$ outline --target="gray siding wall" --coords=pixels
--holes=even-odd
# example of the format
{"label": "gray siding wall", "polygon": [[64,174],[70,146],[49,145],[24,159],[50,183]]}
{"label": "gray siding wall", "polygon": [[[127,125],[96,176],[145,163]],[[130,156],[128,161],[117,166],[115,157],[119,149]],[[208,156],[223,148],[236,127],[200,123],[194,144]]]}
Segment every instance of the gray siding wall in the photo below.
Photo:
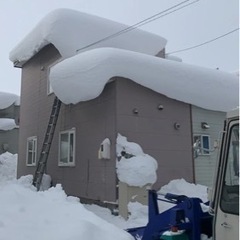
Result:
{"label": "gray siding wall", "polygon": [[[90,101],[84,102],[74,105],[63,106],[61,114],[59,118],[59,130],[67,130],[72,128],[76,129],[76,167],[57,167],[57,158],[55,157],[54,161],[49,161],[48,169],[52,176],[55,183],[60,182],[62,183],[68,194],[70,194],[84,198],[102,201],[116,201],[116,195],[115,150],[115,84],[113,83],[107,85],[100,97]],[[98,159],[98,151],[102,142],[105,138],[109,138],[111,142],[111,159]],[[57,153],[58,151],[58,136],[54,136],[56,141],[53,145],[52,152]]]}
{"label": "gray siding wall", "polygon": [[[88,199],[113,202],[117,199],[115,166],[116,162],[116,138],[118,132],[127,137],[129,141],[133,141],[141,145],[145,153],[154,157],[158,162],[158,180],[154,187],[157,189],[171,180],[182,177],[188,181],[194,181],[193,171],[190,105],[175,101],[126,79],[120,78],[114,78],[112,82],[107,84],[101,95],[95,99],[74,105],[62,105],[49,157],[47,168],[47,173],[51,175],[54,184],[61,183],[67,194],[77,196]],[[38,136],[38,155],[39,155],[52,106],[54,94],[47,96],[47,89],[48,67],[61,57],[57,50],[50,44],[31,59],[23,66],[22,75],[19,151],[18,176],[34,173],[35,167],[26,167],[26,149],[27,137]],[[58,167],[59,132],[72,129],[76,129],[76,163],[74,167]],[[98,159],[98,151],[101,143],[105,138],[109,138],[111,142],[111,160]],[[174,123],[178,122],[181,126],[179,130],[174,129]],[[132,111],[135,107],[140,111],[136,116]],[[163,110],[158,109],[159,104],[163,105]]]}
{"label": "gray siding wall", "polygon": [[[210,148],[214,149],[214,141],[219,140],[220,134],[223,129],[224,124],[224,120],[226,116],[226,113],[215,111],[206,110],[192,105],[192,114],[193,130],[193,134],[201,134],[210,136]],[[214,176],[216,167],[216,163],[218,155],[218,149],[214,150],[216,151],[210,153],[210,155],[199,155],[195,160],[195,169],[196,183],[208,186],[212,186]],[[210,129],[201,129],[201,122],[206,122],[210,125]]]}
{"label": "gray siding wall", "polygon": [[[51,175],[54,184],[61,183],[67,194],[89,199],[105,201],[116,201],[116,195],[115,153],[115,144],[111,144],[111,160],[98,160],[98,150],[102,141],[107,137],[112,141],[115,141],[115,84],[113,83],[106,87],[100,97],[93,100],[75,105],[62,105],[49,157],[47,168],[47,173]],[[26,167],[26,143],[28,137],[33,136],[38,136],[38,157],[42,144],[54,97],[54,95],[47,96],[47,87],[48,67],[61,57],[58,52],[51,44],[42,50],[24,65],[22,71],[21,109],[20,116],[20,130],[19,153],[18,176],[34,173],[36,167]],[[59,135],[60,131],[69,130],[72,128],[76,128],[76,163],[75,167],[58,167]]]}
{"label": "gray siding wall", "polygon": [[24,65],[22,69],[21,96],[20,122],[19,137],[19,156],[17,173],[18,177],[28,174],[33,174],[35,171],[35,167],[26,167],[26,160],[27,138],[33,136],[37,136],[38,146],[38,154],[40,149],[46,129],[47,123],[49,116],[54,96],[47,96],[47,86],[48,66],[57,60],[60,56],[57,50],[52,46],[46,46],[41,52],[37,54]]}
{"label": "gray siding wall", "polygon": [[[142,147],[144,152],[155,158],[158,162],[158,172],[157,170],[158,180],[153,188],[158,189],[163,185],[174,179],[182,178],[192,182],[194,179],[193,169],[191,131],[190,105],[170,99],[165,96],[146,88],[126,79],[117,79],[117,131],[128,138],[128,141],[136,142]],[[178,131],[174,127],[175,122],[179,123],[181,127]],[[140,113],[136,114],[133,113],[133,108],[137,108]],[[163,110],[159,110],[158,108],[159,104],[163,105]]]}

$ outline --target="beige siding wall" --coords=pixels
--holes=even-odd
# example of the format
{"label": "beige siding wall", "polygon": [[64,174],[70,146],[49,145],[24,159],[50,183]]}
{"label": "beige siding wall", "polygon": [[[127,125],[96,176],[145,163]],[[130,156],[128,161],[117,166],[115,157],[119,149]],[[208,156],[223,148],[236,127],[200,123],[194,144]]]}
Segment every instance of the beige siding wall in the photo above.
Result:
{"label": "beige siding wall", "polygon": [[[116,201],[118,195],[116,188],[117,181],[115,168],[116,158],[115,148],[117,133],[120,133],[132,141],[141,145],[145,153],[154,157],[158,162],[158,180],[154,187],[157,189],[171,180],[177,178],[183,178],[189,181],[193,181],[192,141],[191,132],[190,105],[173,100],[126,79],[114,78],[112,82],[107,84],[102,94],[95,99],[74,105],[62,105],[49,157],[47,168],[47,173],[52,176],[53,184],[61,183],[68,194],[78,196],[83,199],[112,202]],[[53,102],[54,95],[47,96],[47,89],[48,67],[60,58],[58,51],[50,44],[23,66],[22,75],[19,153],[18,176],[34,173],[35,167],[26,167],[26,142],[28,137],[38,136],[38,157],[41,148]],[[76,163],[74,167],[58,167],[59,133],[73,128],[76,132]],[[101,143],[105,138],[109,138],[111,142],[111,159],[98,159],[98,151]],[[135,107],[139,110],[138,115],[131,112]],[[180,124],[180,129],[176,130],[174,126],[175,122]],[[158,109],[159,104],[163,105],[163,110]]]}
{"label": "beige siding wall", "polygon": [[48,66],[57,60],[60,56],[57,50],[53,46],[49,45],[50,46],[45,47],[41,52],[37,54],[24,65],[22,69],[21,97],[20,121],[19,144],[18,177],[24,175],[29,174],[33,174],[35,171],[35,167],[26,167],[26,160],[27,138],[33,136],[37,136],[38,146],[38,155],[40,150],[40,149],[46,129],[47,123],[51,109],[51,106],[54,96],[47,96],[47,88]]}
{"label": "beige siding wall", "polygon": [[[86,102],[75,105],[62,105],[52,144],[47,167],[47,173],[51,175],[54,184],[61,183],[68,194],[94,200],[109,201],[116,201],[115,149],[115,84],[109,84],[99,98]],[[27,174],[34,174],[35,167],[26,167],[26,148],[27,138],[31,136],[38,136],[38,156],[39,156],[47,125],[49,118],[54,97],[54,95],[47,96],[47,89],[48,67],[57,60],[60,56],[56,49],[50,44],[25,64],[22,70],[22,78],[21,101],[22,106],[20,116],[19,164],[18,165],[18,177]],[[68,130],[72,128],[76,128],[76,162],[75,167],[58,167],[59,135],[60,131]],[[98,150],[101,143],[107,136],[113,143],[111,146],[111,160],[98,160]]]}
{"label": "beige siding wall", "polygon": [[[165,96],[143,87],[140,85],[126,79],[119,79],[117,82],[117,131],[128,138],[128,141],[136,142],[142,147],[144,152],[155,158],[158,162],[158,170],[157,172],[158,178],[157,182],[153,188],[159,189],[163,185],[173,179],[182,178],[192,182],[194,178],[193,173],[192,147],[191,134],[190,105],[170,99]],[[175,122],[180,124],[180,129],[176,130],[174,127]],[[163,105],[163,110],[159,110],[158,108],[159,104]],[[138,109],[138,114],[133,113],[134,108]]]}

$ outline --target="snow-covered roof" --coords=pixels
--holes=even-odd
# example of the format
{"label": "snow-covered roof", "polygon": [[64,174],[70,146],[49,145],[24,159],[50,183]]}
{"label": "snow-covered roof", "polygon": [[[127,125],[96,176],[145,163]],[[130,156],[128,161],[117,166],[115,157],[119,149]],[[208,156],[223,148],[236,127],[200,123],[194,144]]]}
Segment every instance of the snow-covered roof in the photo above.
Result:
{"label": "snow-covered roof", "polygon": [[15,105],[20,105],[20,97],[18,95],[10,93],[4,92],[0,92],[0,110],[3,109],[7,108],[14,104]]}
{"label": "snow-covered roof", "polygon": [[18,127],[16,124],[14,119],[4,118],[0,118],[0,130],[7,131],[7,130],[11,130],[15,128],[19,128]]}
{"label": "snow-covered roof", "polygon": [[202,108],[219,111],[227,111],[236,107],[239,103],[238,99],[239,83],[238,79],[236,75],[224,72],[186,64],[130,51],[111,48],[98,48],[77,55],[71,58],[66,59],[53,67],[50,72],[50,79],[53,90],[60,100],[66,104],[81,102],[95,98],[100,95],[107,82],[113,77],[117,76],[130,79],[141,85],[174,99],[197,106]]}
{"label": "snow-covered roof", "polygon": [[[92,15],[68,9],[58,9],[52,12],[51,12],[44,18],[38,24],[11,52],[9,57],[11,61],[21,66],[44,47],[49,44],[53,44],[59,51],[63,58],[67,58],[75,55],[77,50],[86,47],[86,46],[109,36],[127,28],[129,26]],[[155,55],[165,47],[167,40],[157,35],[138,29],[134,29],[134,30],[126,32],[113,38],[110,38],[86,49],[83,49],[83,51],[93,48],[104,47],[114,47],[143,53],[153,55]]]}

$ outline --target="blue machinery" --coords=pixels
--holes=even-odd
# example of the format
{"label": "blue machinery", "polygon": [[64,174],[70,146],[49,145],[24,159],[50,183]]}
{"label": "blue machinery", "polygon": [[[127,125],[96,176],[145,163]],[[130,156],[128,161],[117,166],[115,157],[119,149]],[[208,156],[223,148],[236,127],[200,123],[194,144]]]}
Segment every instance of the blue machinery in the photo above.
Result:
{"label": "blue machinery", "polygon": [[[212,216],[207,212],[203,212],[201,206],[202,201],[198,198],[189,198],[182,195],[166,194],[165,197],[166,200],[158,198],[158,194],[153,190],[149,190],[149,220],[148,224],[144,227],[134,228],[126,230],[137,240],[162,240],[171,240],[201,240],[201,234],[206,234],[209,238],[212,234]],[[176,204],[175,206],[168,210],[159,214],[158,201],[159,200]],[[163,233],[167,231],[176,231],[181,234],[166,235]]]}

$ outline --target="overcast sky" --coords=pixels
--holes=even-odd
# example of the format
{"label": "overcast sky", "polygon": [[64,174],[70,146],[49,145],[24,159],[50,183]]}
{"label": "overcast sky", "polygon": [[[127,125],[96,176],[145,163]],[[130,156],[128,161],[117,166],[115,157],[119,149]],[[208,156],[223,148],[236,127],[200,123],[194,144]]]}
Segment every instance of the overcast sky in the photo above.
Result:
{"label": "overcast sky", "polygon": [[[9,59],[9,53],[35,26],[46,14],[55,9],[60,8],[69,8],[92,14],[126,24],[132,25],[145,19],[183,1],[184,0],[120,0],[122,1],[112,0],[43,0],[39,1],[29,0],[0,0],[0,44],[1,48],[0,61],[1,70],[0,73],[0,90],[20,95],[21,75],[21,69],[15,69]],[[168,40],[166,52],[170,52],[189,47],[208,41],[233,30],[239,27],[239,11],[238,0],[201,0],[196,3],[179,11],[173,13],[143,26],[141,28],[150,32],[160,35]],[[239,70],[239,30],[225,37],[213,42],[192,50],[174,54],[176,56],[182,58],[184,62],[210,68],[219,68],[220,70],[232,72]]]}

